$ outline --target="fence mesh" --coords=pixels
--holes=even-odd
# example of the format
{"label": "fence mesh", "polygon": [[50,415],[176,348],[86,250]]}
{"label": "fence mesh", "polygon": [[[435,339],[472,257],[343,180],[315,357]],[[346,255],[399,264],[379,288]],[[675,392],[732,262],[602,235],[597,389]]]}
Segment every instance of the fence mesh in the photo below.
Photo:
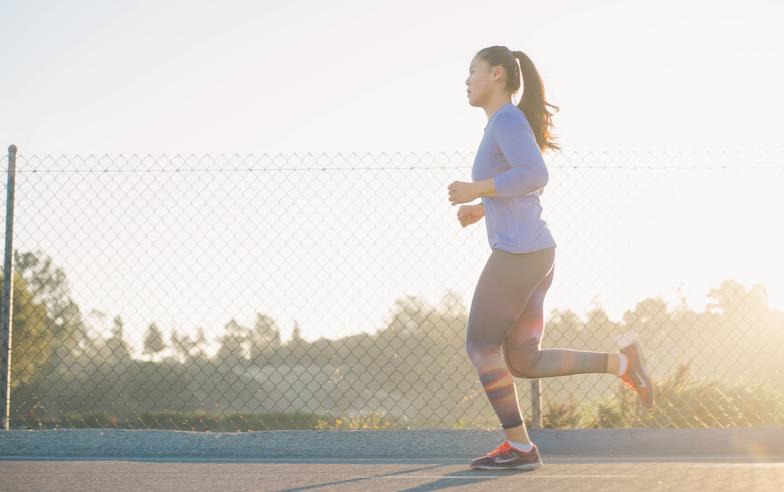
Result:
{"label": "fence mesh", "polygon": [[[448,198],[448,183],[470,180],[473,151],[397,154],[142,156],[18,156],[15,193],[13,315],[11,382],[11,428],[105,427],[234,430],[298,428],[500,427],[465,351],[465,330],[474,284],[490,252],[483,219],[463,229]],[[778,213],[783,209],[784,152],[558,152],[546,156],[551,179],[542,196],[543,216],[557,241],[555,278],[546,301],[544,346],[615,352],[628,337],[640,340],[656,384],[657,406],[649,412],[613,374],[585,374],[516,382],[526,424],[532,426],[531,383],[542,385],[542,425],[549,427],[716,427],[784,424],[784,283],[780,253],[784,248]]]}

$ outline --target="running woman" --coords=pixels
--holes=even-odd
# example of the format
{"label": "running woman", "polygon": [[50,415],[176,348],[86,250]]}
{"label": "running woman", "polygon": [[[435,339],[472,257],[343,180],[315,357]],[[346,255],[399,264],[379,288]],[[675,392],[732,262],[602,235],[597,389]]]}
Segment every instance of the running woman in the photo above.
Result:
{"label": "running woman", "polygon": [[[638,395],[648,409],[654,406],[653,387],[639,342],[634,342],[613,353],[541,347],[544,325],[543,306],[545,295],[553,280],[556,243],[546,222],[541,217],[542,208],[539,197],[550,179],[542,154],[548,148],[559,149],[550,136],[551,115],[546,106],[559,109],[545,101],[543,83],[533,63],[522,51],[510,51],[506,46],[491,46],[478,51],[471,62],[466,82],[469,105],[485,109],[488,119],[472,168],[472,182],[454,181],[448,187],[451,205],[466,203],[481,197],[481,203],[461,206],[456,214],[463,228],[484,217],[491,252],[477,283],[470,308],[466,337],[466,352],[476,370],[487,397],[500,420],[506,439],[495,449],[471,462],[471,469],[535,469],[543,464],[538,449],[530,440],[522,418],[513,378],[540,378],[585,373],[606,373],[615,375]],[[525,89],[517,106],[511,101],[523,83]]]}

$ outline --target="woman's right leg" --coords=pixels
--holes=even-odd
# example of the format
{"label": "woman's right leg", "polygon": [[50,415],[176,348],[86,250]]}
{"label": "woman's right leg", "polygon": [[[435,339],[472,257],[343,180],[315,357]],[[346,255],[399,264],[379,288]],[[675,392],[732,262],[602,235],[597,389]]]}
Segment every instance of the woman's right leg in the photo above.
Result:
{"label": "woman's right leg", "polygon": [[513,376],[523,378],[536,378],[560,376],[583,373],[615,373],[608,365],[608,359],[617,355],[613,353],[558,348],[542,349],[541,345],[544,329],[544,314],[543,306],[546,294],[553,281],[554,263],[553,267],[531,295],[523,311],[506,337],[502,346],[505,361]]}

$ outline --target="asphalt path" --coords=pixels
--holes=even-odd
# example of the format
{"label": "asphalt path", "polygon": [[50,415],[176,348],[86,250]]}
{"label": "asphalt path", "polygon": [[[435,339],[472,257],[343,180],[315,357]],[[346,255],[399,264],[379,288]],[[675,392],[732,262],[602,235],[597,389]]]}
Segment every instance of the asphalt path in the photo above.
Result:
{"label": "asphalt path", "polygon": [[349,491],[458,489],[465,490],[574,490],[578,491],[637,490],[717,490],[784,491],[784,427],[715,429],[588,429],[572,430],[530,429],[531,438],[541,449],[544,465],[533,471],[499,470],[470,470],[469,460],[495,447],[503,437],[498,430],[272,431],[225,433],[103,429],[40,431],[0,431],[0,491],[137,491],[253,490],[268,491],[341,490]]}

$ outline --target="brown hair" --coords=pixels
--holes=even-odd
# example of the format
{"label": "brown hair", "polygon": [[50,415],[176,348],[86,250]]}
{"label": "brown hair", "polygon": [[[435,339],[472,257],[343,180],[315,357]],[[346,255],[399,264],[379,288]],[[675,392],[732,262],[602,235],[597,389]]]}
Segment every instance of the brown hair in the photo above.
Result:
{"label": "brown hair", "polygon": [[523,111],[532,129],[541,152],[545,152],[549,148],[557,150],[561,147],[556,144],[550,130],[552,126],[552,114],[547,110],[548,106],[558,111],[559,107],[546,102],[543,83],[539,74],[530,58],[521,51],[511,51],[505,46],[489,46],[477,52],[476,56],[486,61],[490,67],[502,66],[507,74],[506,81],[506,89],[514,94],[520,89],[521,85],[520,71],[522,75],[522,82],[524,86],[524,92],[517,106]]}

